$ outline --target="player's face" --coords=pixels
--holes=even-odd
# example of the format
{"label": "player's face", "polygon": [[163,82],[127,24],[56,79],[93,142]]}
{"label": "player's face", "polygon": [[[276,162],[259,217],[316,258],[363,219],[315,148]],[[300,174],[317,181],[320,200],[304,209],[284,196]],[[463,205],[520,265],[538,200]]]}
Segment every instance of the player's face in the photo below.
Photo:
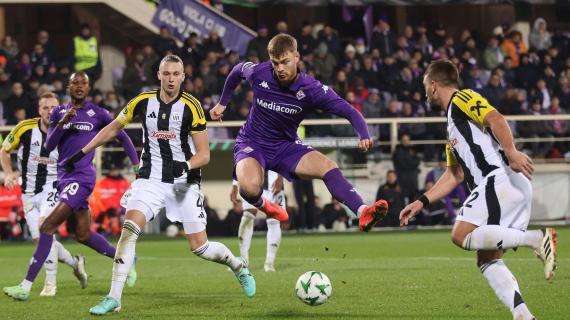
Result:
{"label": "player's face", "polygon": [[178,94],[180,89],[181,84],[184,80],[185,77],[182,64],[177,62],[164,62],[159,66],[158,77],[161,83],[161,90],[165,91],[169,96],[173,96]]}
{"label": "player's face", "polygon": [[280,82],[288,82],[292,81],[296,78],[297,74],[297,65],[299,61],[299,53],[297,52],[287,51],[286,53],[278,57],[270,56],[270,59],[276,75]]}
{"label": "player's face", "polygon": [[59,105],[59,101],[55,98],[44,98],[39,101],[39,107],[38,111],[41,118],[41,121],[46,125],[49,121],[49,114],[53,108]]}
{"label": "player's face", "polygon": [[433,106],[437,105],[437,101],[436,96],[437,86],[435,82],[427,77],[427,74],[424,78],[423,82],[426,94],[427,102],[432,106]]}
{"label": "player's face", "polygon": [[80,73],[78,74],[72,75],[68,86],[70,95],[72,99],[81,101],[85,99],[88,94],[90,89],[88,77]]}

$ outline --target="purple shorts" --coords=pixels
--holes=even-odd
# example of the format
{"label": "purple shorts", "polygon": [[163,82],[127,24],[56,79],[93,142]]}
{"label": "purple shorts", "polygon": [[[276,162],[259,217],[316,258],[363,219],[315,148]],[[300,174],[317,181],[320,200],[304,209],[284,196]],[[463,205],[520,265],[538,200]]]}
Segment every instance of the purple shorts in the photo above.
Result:
{"label": "purple shorts", "polygon": [[60,201],[70,206],[74,211],[82,209],[88,209],[88,199],[92,192],[95,184],[90,183],[82,182],[78,180],[71,180],[64,180],[59,182],[57,188],[59,195],[59,201]]}
{"label": "purple shorts", "polygon": [[253,141],[244,139],[240,141],[236,141],[234,148],[234,167],[240,160],[251,157],[257,160],[265,170],[270,170],[278,173],[288,180],[296,179],[295,170],[300,159],[306,154],[314,150],[312,147],[305,145],[299,140],[292,142],[289,141],[278,143],[270,147],[262,147]]}

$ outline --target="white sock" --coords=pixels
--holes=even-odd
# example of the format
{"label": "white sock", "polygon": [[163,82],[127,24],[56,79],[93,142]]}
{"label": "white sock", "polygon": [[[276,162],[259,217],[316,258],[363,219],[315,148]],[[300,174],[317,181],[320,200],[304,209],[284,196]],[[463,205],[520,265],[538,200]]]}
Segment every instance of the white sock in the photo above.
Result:
{"label": "white sock", "polygon": [[58,258],[59,261],[64,263],[73,268],[75,268],[77,264],[77,261],[65,247],[58,241],[57,242],[54,238],[54,244],[57,250]]}
{"label": "white sock", "polygon": [[134,222],[130,220],[126,220],[123,225],[122,233],[118,242],[114,259],[112,274],[112,282],[109,296],[118,300],[119,302],[121,300],[123,288],[128,274],[134,261],[136,242],[141,232],[140,227]]}
{"label": "white sock", "polygon": [[463,248],[467,250],[495,250],[508,249],[520,247],[529,247],[534,249],[538,248],[543,237],[543,233],[539,230],[525,231],[494,225],[484,225],[477,228],[467,235],[462,245]]}
{"label": "white sock", "polygon": [[280,245],[281,237],[281,229],[280,222],[275,219],[267,219],[267,226],[268,230],[267,235],[267,247],[266,258],[265,263],[273,265],[275,261],[276,255]]}
{"label": "white sock", "polygon": [[243,263],[233,255],[231,251],[223,244],[218,242],[211,242],[207,241],[206,243],[192,252],[201,258],[207,260],[215,262],[226,265],[231,268],[234,273],[236,273],[240,271],[243,265]]}
{"label": "white sock", "polygon": [[44,266],[46,274],[45,282],[48,283],[55,284],[56,282],[57,271],[58,261],[58,251],[56,246],[56,242],[52,242],[52,246],[48,255],[44,263]]}
{"label": "white sock", "polygon": [[21,285],[25,291],[30,292],[33,282],[29,281],[25,279],[21,282],[20,286]]}
{"label": "white sock", "polygon": [[254,228],[255,215],[248,211],[244,211],[241,219],[238,231],[238,235],[240,251],[241,256],[249,263],[249,251],[251,244],[252,237]]}
{"label": "white sock", "polygon": [[[359,218],[360,218],[361,215],[363,210],[368,206],[364,205],[361,205],[357,210],[357,212],[356,217]],[[349,209],[348,211],[350,211]]]}
{"label": "white sock", "polygon": [[496,259],[482,265],[480,269],[482,273],[497,296],[506,307],[512,312],[516,319],[533,319],[532,315],[528,309],[522,298],[518,284],[515,278],[508,268],[507,268],[502,259]]}

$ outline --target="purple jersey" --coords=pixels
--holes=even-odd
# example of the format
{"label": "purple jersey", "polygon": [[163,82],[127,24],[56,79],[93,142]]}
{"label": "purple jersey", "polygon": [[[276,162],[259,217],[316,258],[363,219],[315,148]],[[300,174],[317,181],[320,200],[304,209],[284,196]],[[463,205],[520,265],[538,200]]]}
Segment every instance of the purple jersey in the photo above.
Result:
{"label": "purple jersey", "polygon": [[271,147],[283,141],[293,142],[299,139],[297,135],[298,126],[307,115],[319,109],[348,119],[355,129],[361,139],[369,137],[367,126],[361,114],[347,102],[341,98],[329,87],[310,76],[301,72],[296,80],[287,88],[281,88],[277,79],[274,74],[273,68],[270,62],[255,64],[251,62],[244,62],[235,66],[229,75],[224,86],[220,104],[227,105],[231,97],[232,92],[242,79],[246,79],[251,85],[254,95],[254,102],[245,124],[240,130],[237,142],[251,140],[263,147]]}
{"label": "purple jersey", "polygon": [[[46,149],[51,150],[57,147],[59,152],[58,169],[58,180],[78,180],[86,183],[90,183],[94,184],[96,176],[95,169],[93,165],[94,150],[86,154],[82,159],[75,163],[75,169],[71,172],[66,172],[63,167],[66,160],[80,150],[91,141],[100,130],[113,121],[113,118],[108,111],[92,103],[87,102],[80,108],[76,110],[76,116],[61,129],[57,127],[58,122],[62,119],[66,112],[71,108],[70,104],[62,105],[54,108],[50,114],[50,123],[48,132],[48,136],[45,143]],[[124,148],[135,165],[139,162],[133,144],[123,130],[118,137],[123,143]]]}

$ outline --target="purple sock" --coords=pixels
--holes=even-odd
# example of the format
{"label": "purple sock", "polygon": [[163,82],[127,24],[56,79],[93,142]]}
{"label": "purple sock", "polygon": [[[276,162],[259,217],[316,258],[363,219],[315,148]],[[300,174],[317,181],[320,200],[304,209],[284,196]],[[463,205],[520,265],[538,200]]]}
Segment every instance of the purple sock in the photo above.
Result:
{"label": "purple sock", "polygon": [[32,261],[29,266],[27,274],[25,279],[33,283],[43,265],[51,249],[53,241],[53,235],[46,234],[44,233],[40,233],[39,240],[35,251],[33,255]]}
{"label": "purple sock", "polygon": [[88,239],[83,242],[83,244],[88,246],[96,251],[101,254],[114,259],[116,249],[101,235],[95,232],[91,232]]}
{"label": "purple sock", "polygon": [[250,204],[257,208],[260,208],[263,204],[262,193],[263,195],[263,190],[260,191],[256,196],[252,197],[251,197],[244,193],[240,187],[239,192],[242,198]]}
{"label": "purple sock", "polygon": [[358,215],[358,210],[364,203],[362,199],[351,184],[347,180],[341,173],[340,169],[336,168],[329,171],[324,175],[322,179],[332,196],[340,202],[346,205],[354,214]]}

